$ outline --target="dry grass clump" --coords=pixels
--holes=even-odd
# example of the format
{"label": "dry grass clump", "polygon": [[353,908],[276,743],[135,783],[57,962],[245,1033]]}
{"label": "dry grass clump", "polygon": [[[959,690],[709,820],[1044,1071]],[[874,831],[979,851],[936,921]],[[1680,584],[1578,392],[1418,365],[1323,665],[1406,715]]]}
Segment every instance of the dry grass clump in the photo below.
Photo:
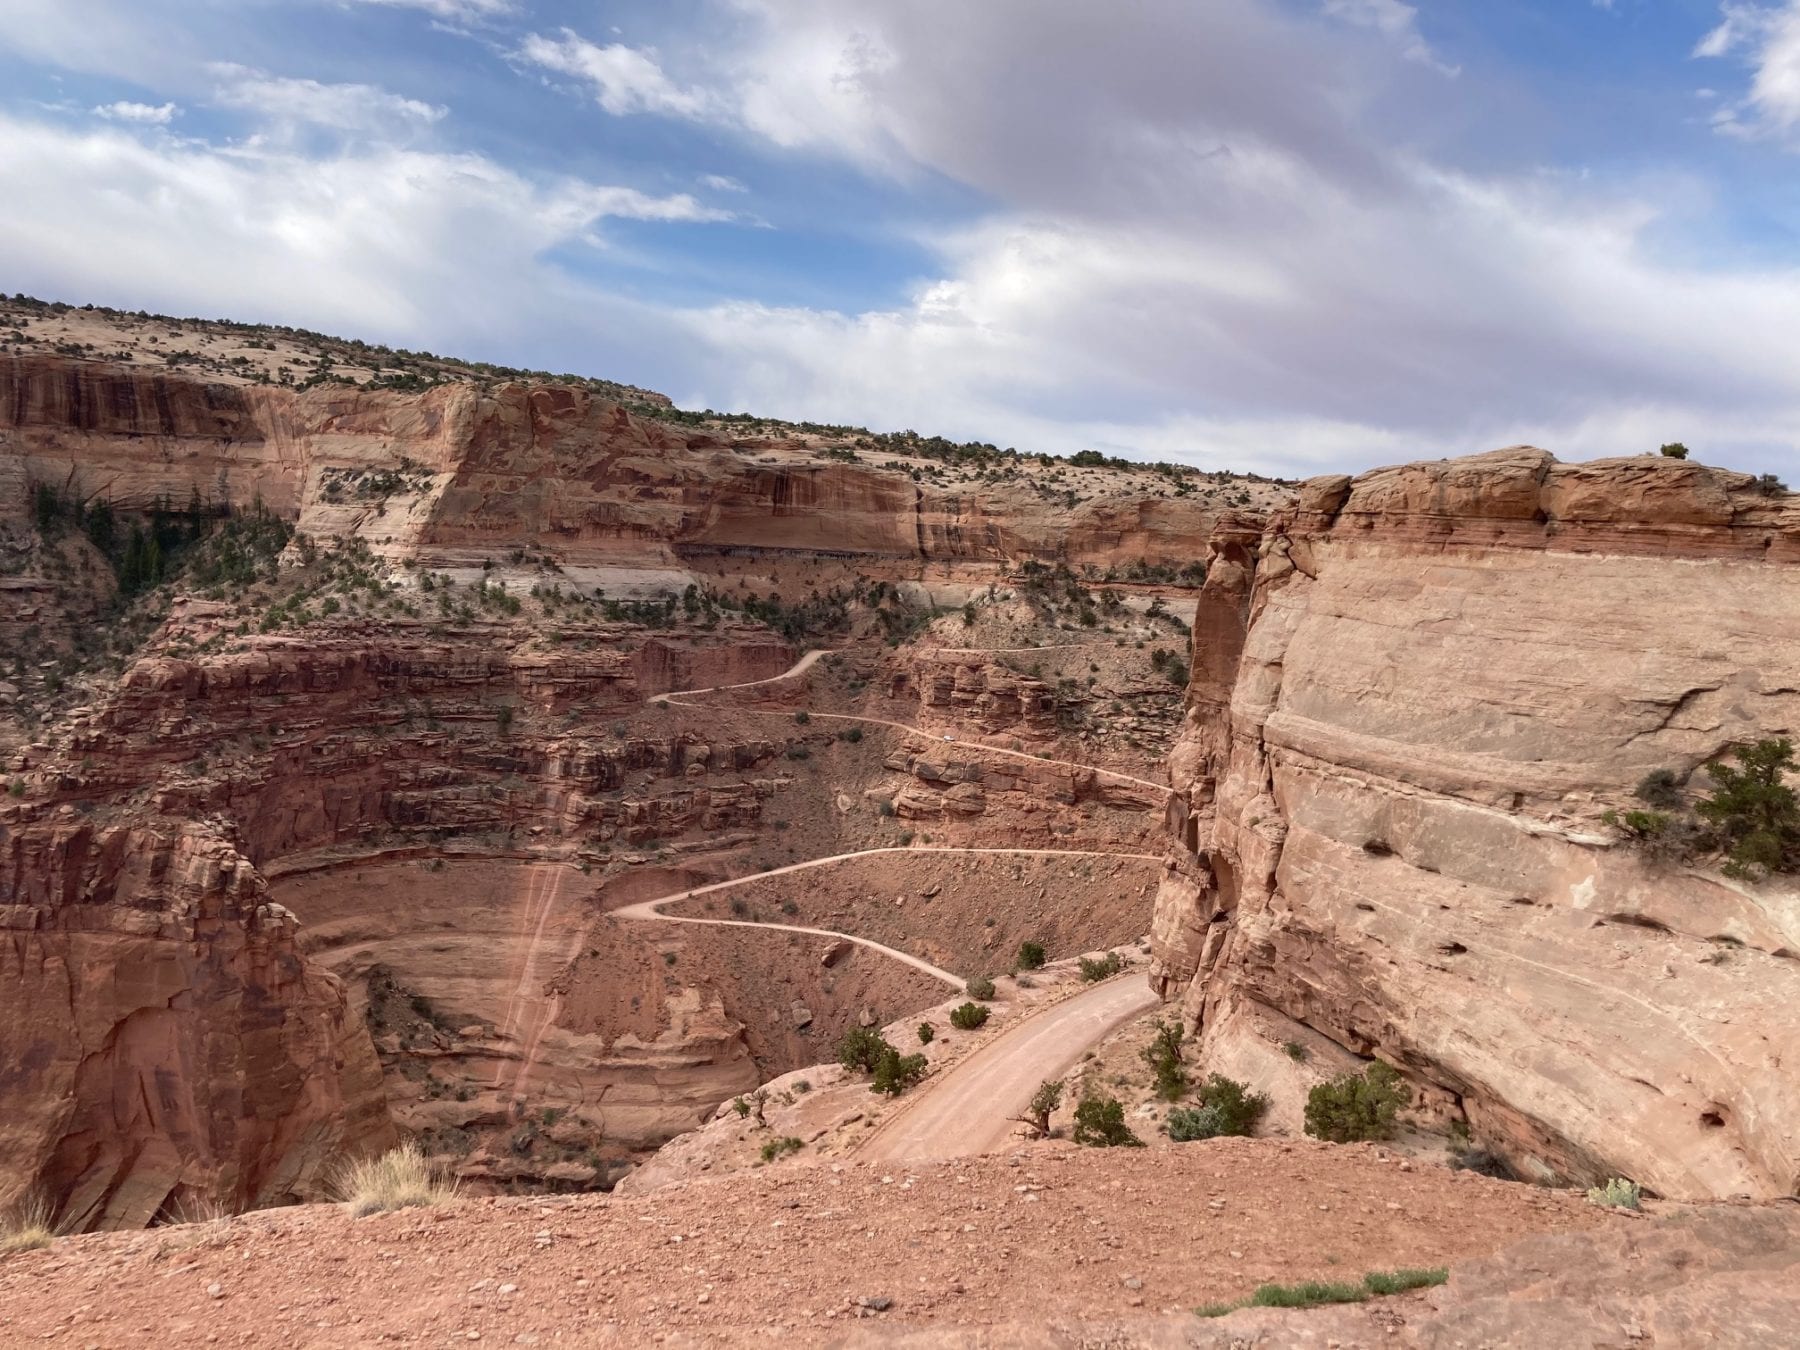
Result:
{"label": "dry grass clump", "polygon": [[456,1187],[439,1179],[434,1168],[417,1144],[408,1143],[378,1156],[353,1162],[344,1168],[337,1182],[336,1191],[355,1217],[419,1206],[434,1206],[454,1198]]}
{"label": "dry grass clump", "polygon": [[53,1224],[54,1217],[49,1204],[40,1198],[34,1197],[19,1202],[0,1213],[0,1256],[45,1248],[50,1245],[55,1235]]}

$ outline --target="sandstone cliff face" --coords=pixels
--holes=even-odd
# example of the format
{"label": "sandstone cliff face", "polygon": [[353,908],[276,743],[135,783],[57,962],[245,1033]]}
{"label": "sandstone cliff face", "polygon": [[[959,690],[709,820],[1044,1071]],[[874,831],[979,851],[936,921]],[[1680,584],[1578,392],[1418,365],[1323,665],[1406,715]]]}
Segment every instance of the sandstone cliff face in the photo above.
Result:
{"label": "sandstone cliff face", "polygon": [[6,991],[7,1016],[0,1021],[1,1185],[16,1195],[35,1189],[63,1199],[62,1222],[70,1227],[137,1226],[211,1202],[232,1210],[322,1197],[325,1163],[347,1150],[384,1147],[392,1138],[378,1063],[340,983],[297,956],[293,915],[269,901],[261,878],[225,835],[201,825],[99,827],[71,811],[56,823],[24,824],[16,808],[0,826],[0,987]]}
{"label": "sandstone cliff face", "polygon": [[[1380,1056],[1406,1072],[1427,1117],[1461,1121],[1528,1175],[1584,1180],[1625,1174],[1668,1196],[1792,1195],[1800,1185],[1800,894],[1790,878],[1750,887],[1703,868],[1654,866],[1600,823],[1650,769],[1666,768],[1702,787],[1701,767],[1737,743],[1800,730],[1800,498],[1761,495],[1744,476],[1648,458],[1562,466],[1544,452],[1525,449],[1308,483],[1297,507],[1258,532],[1247,518],[1221,522],[1196,622],[1187,730],[1171,762],[1173,855],[1155,907],[1156,979],[1198,1025],[1211,1064],[1268,1085],[1284,1123],[1296,1128],[1306,1082],[1360,1056]],[[1317,1051],[1304,1069],[1281,1052],[1288,1039]]]}
{"label": "sandstone cliff face", "polygon": [[652,567],[737,549],[988,564],[1025,557],[1091,562],[1100,567],[1137,560],[1186,562],[1219,509],[1198,498],[1087,501],[1053,505],[1023,486],[999,484],[965,493],[931,487],[885,466],[819,461],[772,442],[734,443],[718,433],[644,418],[580,389],[506,384],[490,394],[463,383],[415,393],[329,387],[307,391],[207,383],[183,376],[44,356],[0,357],[0,486],[19,486],[0,510],[18,510],[26,480],[73,485],[124,510],[145,510],[162,497],[184,505],[192,494],[245,507],[255,496],[318,536],[358,533],[389,554],[438,561],[537,542],[574,565]]}

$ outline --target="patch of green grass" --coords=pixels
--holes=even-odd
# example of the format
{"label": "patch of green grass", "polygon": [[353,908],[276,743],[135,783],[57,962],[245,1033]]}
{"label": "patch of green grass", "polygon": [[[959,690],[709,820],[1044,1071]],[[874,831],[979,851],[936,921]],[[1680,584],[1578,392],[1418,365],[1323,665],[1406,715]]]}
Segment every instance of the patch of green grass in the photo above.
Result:
{"label": "patch of green grass", "polygon": [[1392,1295],[1420,1288],[1440,1286],[1448,1280],[1448,1269],[1444,1267],[1431,1268],[1404,1268],[1389,1272],[1370,1272],[1364,1276],[1364,1286],[1374,1295]]}
{"label": "patch of green grass", "polygon": [[1232,1303],[1213,1303],[1194,1308],[1195,1315],[1204,1318],[1218,1318],[1245,1307],[1301,1309],[1337,1304],[1362,1303],[1373,1297],[1394,1295],[1416,1289],[1441,1285],[1448,1280],[1448,1268],[1405,1268],[1387,1272],[1368,1272],[1359,1283],[1328,1281],[1305,1281],[1290,1285],[1270,1283],[1260,1286],[1248,1297]]}

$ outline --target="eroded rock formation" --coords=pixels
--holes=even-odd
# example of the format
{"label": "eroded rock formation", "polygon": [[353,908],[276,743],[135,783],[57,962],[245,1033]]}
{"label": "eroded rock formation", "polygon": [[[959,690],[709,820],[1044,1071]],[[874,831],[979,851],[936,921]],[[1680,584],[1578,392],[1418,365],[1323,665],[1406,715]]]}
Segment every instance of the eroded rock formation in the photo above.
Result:
{"label": "eroded rock formation", "polygon": [[62,1222],[71,1227],[144,1225],[160,1215],[198,1214],[207,1203],[240,1208],[322,1198],[328,1164],[348,1150],[381,1147],[394,1139],[374,1050],[339,981],[299,957],[294,915],[269,899],[265,882],[223,830],[199,824],[101,825],[68,808],[53,821],[21,826],[16,810],[0,830],[0,972],[7,1014],[0,1022],[0,1153],[10,1174],[29,1167],[41,1188],[62,1200]]}
{"label": "eroded rock formation", "polygon": [[1561,465],[1543,451],[1520,449],[1307,483],[1293,512],[1221,522],[1196,620],[1188,721],[1171,766],[1170,831],[1177,842],[1155,908],[1156,980],[1198,1026],[1208,1062],[1268,1087],[1284,1124],[1297,1128],[1305,1084],[1361,1057],[1380,1056],[1407,1074],[1424,1117],[1458,1121],[1527,1176],[1584,1181],[1625,1174],[1670,1197],[1793,1195],[1800,1186],[1800,894],[1791,877],[1749,886],[1708,866],[1653,863],[1601,821],[1651,770],[1670,769],[1693,793],[1705,788],[1703,768],[1734,745],[1800,730],[1800,501],[1699,464],[1645,458]]}

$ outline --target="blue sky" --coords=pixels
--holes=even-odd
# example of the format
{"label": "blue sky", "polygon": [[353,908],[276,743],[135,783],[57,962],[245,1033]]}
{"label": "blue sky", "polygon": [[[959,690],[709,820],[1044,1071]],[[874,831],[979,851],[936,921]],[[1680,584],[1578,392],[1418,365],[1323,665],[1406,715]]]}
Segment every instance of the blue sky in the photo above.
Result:
{"label": "blue sky", "polygon": [[699,406],[920,430],[1063,452],[1084,448],[1295,475],[1534,442],[1572,459],[1684,440],[1712,463],[1800,475],[1800,0],[803,0],[8,0],[0,9],[0,289],[137,308],[292,323],[419,348],[633,381]]}

